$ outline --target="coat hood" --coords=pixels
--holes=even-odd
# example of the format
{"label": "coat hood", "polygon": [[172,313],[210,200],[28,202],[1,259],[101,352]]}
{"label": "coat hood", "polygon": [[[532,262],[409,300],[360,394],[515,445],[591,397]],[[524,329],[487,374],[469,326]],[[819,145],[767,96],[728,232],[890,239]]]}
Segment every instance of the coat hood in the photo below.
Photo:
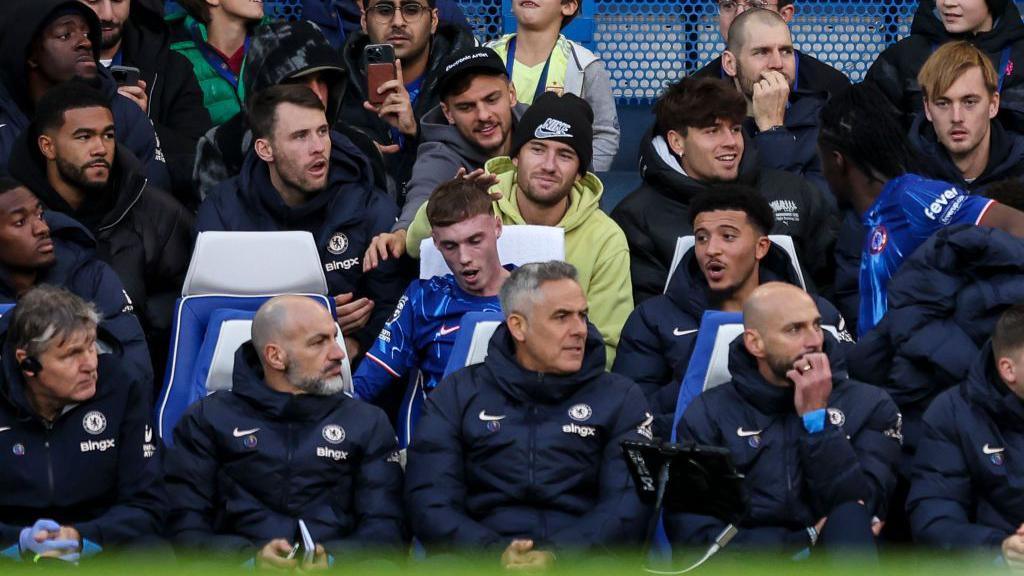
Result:
{"label": "coat hood", "polygon": [[990,121],[990,148],[988,164],[982,173],[971,183],[966,182],[945,148],[939,141],[932,124],[923,113],[915,115],[909,134],[911,142],[921,153],[921,157],[927,160],[929,175],[937,179],[954,184],[968,190],[976,190],[988,184],[1014,176],[1024,169],[1024,135],[1006,131],[997,118]]}
{"label": "coat hood", "polygon": [[[603,182],[594,174],[588,171],[573,187],[570,193],[570,205],[567,212],[558,226],[564,228],[567,232],[580,226],[598,209],[603,191]],[[499,183],[495,185],[503,191],[502,198],[497,201],[498,210],[513,220],[515,224],[525,224],[517,205],[516,182],[516,169],[509,156],[495,157],[485,163],[486,172],[496,175]]]}
{"label": "coat hood", "polygon": [[524,403],[537,402],[547,404],[560,402],[571,396],[583,386],[602,376],[605,371],[605,353],[603,340],[595,327],[589,324],[581,369],[575,373],[567,375],[555,375],[529,371],[523,368],[516,359],[514,341],[504,322],[497,329],[488,346],[488,353],[485,364],[500,389],[508,396]]}
{"label": "coat hood", "polygon": [[1021,16],[1014,2],[1007,0],[986,0],[993,17],[993,27],[990,31],[977,34],[951,34],[946,31],[939,15],[935,0],[921,0],[914,16],[910,34],[924,36],[936,46],[951,40],[968,40],[984,51],[990,53],[994,53],[1024,38],[1024,25],[1021,20]]}
{"label": "coat hood", "polygon": [[[704,311],[712,307],[709,288],[705,277],[696,258],[696,250],[690,250],[684,256],[677,267],[669,283],[666,294],[675,305],[699,321]],[[759,264],[759,279],[761,284],[769,282],[778,281],[800,286],[799,277],[785,251],[774,244],[770,244],[769,250]]]}
{"label": "coat hood", "polygon": [[346,400],[345,394],[340,392],[329,396],[321,396],[309,394],[291,394],[275,391],[268,387],[264,380],[264,372],[256,351],[251,342],[246,342],[236,350],[232,381],[232,392],[246,401],[260,412],[273,418],[294,421],[319,422]]}
{"label": "coat hood", "polygon": [[994,365],[994,355],[991,341],[988,341],[982,348],[970,370],[969,376],[960,386],[960,391],[970,404],[979,407],[991,415],[1001,428],[1006,427],[1018,430],[1024,430],[1024,401],[1009,389],[999,376]]}
{"label": "coat hood", "polygon": [[5,4],[9,4],[4,21],[8,23],[0,34],[0,79],[22,110],[30,110],[27,80],[27,61],[32,41],[41,30],[42,26],[48,21],[51,14],[58,10],[76,10],[85,17],[90,29],[90,36],[94,56],[98,61],[100,52],[101,26],[98,18],[93,10],[77,0],[6,0]]}
{"label": "coat hood", "polygon": [[[492,156],[463,137],[456,127],[448,122],[439,104],[427,113],[420,121],[420,143],[435,142],[443,144],[454,151],[470,165],[484,165]],[[512,126],[513,130],[527,108],[526,104],[517,104],[512,110]]]}
{"label": "coat hood", "polygon": [[[50,228],[51,239],[54,243],[54,253],[56,257],[54,264],[40,275],[38,282],[61,286],[67,286],[78,268],[88,261],[95,259],[96,241],[92,234],[81,224],[65,214],[49,210],[44,217]],[[13,302],[17,297],[8,278],[8,270],[0,264],[0,301]]]}
{"label": "coat hood", "polygon": [[243,92],[247,99],[261,90],[281,83],[288,79],[315,72],[329,73],[327,114],[329,119],[336,118],[343,98],[345,87],[345,69],[338,53],[325,38],[320,28],[314,23],[301,20],[292,22],[276,21],[263,24],[255,29],[246,59],[245,70],[242,80]]}

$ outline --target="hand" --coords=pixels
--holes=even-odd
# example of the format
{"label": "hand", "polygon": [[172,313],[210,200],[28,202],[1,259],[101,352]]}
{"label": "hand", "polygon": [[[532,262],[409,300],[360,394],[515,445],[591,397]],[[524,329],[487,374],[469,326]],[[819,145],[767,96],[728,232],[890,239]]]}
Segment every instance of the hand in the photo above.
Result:
{"label": "hand", "polygon": [[514,539],[502,554],[501,561],[503,568],[511,570],[544,570],[552,567],[555,561],[555,555],[549,551],[533,550],[533,541],[526,539]]}
{"label": "hand", "polygon": [[19,548],[22,553],[28,552],[36,554],[42,557],[59,557],[72,554],[77,555],[81,547],[81,538],[77,530],[72,527],[62,526],[50,519],[39,519],[32,526],[24,528],[19,535]]}
{"label": "hand", "polygon": [[257,568],[265,569],[286,570],[290,570],[298,566],[298,560],[294,558],[289,559],[288,557],[293,547],[293,545],[284,539],[279,538],[270,541],[257,553],[256,560]]}
{"label": "hand", "polygon": [[1003,556],[1009,566],[1015,571],[1024,571],[1024,537],[1019,529],[1018,532],[1005,539],[1002,543],[1002,550]]}
{"label": "hand", "polygon": [[487,191],[490,195],[493,201],[501,200],[502,194],[499,190],[491,191],[490,189],[498,183],[498,179],[496,175],[488,173],[483,169],[477,169],[470,172],[460,166],[455,177],[466,180],[474,184]]}
{"label": "hand", "polygon": [[826,408],[832,389],[832,376],[827,355],[819,352],[807,354],[796,360],[792,369],[788,371],[786,375],[794,384],[794,402],[797,413],[801,416],[809,412]]}
{"label": "hand", "polygon": [[329,562],[328,555],[324,547],[320,544],[316,544],[315,549],[314,558],[312,562],[304,562],[298,571],[301,573],[327,570],[329,567]]}
{"label": "hand", "polygon": [[881,532],[884,528],[885,522],[876,517],[872,517],[871,528],[872,533],[876,538],[879,537]]}
{"label": "hand", "polygon": [[772,70],[762,72],[762,79],[754,83],[753,88],[752,104],[754,121],[760,131],[765,131],[774,126],[783,125],[790,89],[788,80],[782,73]]}
{"label": "hand", "polygon": [[139,80],[136,86],[127,85],[118,87],[118,93],[128,98],[137,104],[141,108],[143,112],[148,114],[148,96],[146,90],[147,86],[145,81]]}
{"label": "hand", "polygon": [[394,154],[400,152],[401,148],[399,145],[395,144],[388,145],[384,145],[374,141],[373,143],[381,155],[387,155]]}
{"label": "hand", "polygon": [[396,79],[385,82],[377,88],[377,94],[383,94],[388,93],[381,105],[376,106],[365,100],[363,104],[364,108],[369,111],[374,112],[384,121],[406,136],[415,137],[418,131],[417,122],[413,110],[410,95],[405,87],[400,58],[395,60]]}
{"label": "hand", "polygon": [[344,336],[353,334],[367,324],[371,313],[374,307],[374,302],[366,298],[354,299],[354,294],[350,292],[338,295],[334,297],[336,308],[336,315],[338,324]]}
{"label": "hand", "polygon": [[379,266],[381,261],[385,261],[391,258],[399,259],[406,251],[406,246],[407,230],[401,229],[391,233],[383,233],[376,236],[372,239],[369,247],[364,255],[363,264],[363,271],[367,272],[374,269]]}

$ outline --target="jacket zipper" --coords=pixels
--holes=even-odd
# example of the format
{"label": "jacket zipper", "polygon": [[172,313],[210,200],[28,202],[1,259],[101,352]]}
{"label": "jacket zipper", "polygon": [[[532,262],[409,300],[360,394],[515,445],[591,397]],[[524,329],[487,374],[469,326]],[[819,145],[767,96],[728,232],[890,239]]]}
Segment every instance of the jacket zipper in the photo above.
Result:
{"label": "jacket zipper", "polygon": [[282,510],[288,510],[289,497],[290,493],[293,452],[293,427],[291,422],[287,424],[286,462],[286,466],[285,470],[286,478],[284,489],[282,496],[283,499],[282,504]]}
{"label": "jacket zipper", "polygon": [[55,483],[53,465],[50,444],[51,434],[53,426],[49,423],[44,423],[45,435],[44,446],[46,453],[47,470],[49,491],[50,496],[49,501],[53,504],[55,496]]}

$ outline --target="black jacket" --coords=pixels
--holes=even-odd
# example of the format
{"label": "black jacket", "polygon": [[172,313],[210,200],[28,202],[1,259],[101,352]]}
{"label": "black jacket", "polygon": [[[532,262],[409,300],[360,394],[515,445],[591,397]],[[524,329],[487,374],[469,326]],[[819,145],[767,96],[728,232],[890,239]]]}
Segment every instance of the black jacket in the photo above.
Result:
{"label": "black jacket", "polygon": [[[688,367],[704,312],[714,308],[705,276],[696,260],[696,252],[690,251],[680,262],[665,294],[647,299],[631,313],[622,331],[612,372],[626,376],[638,384],[644,392],[655,416],[655,434],[663,438],[669,437],[676,407],[681,381]],[[799,285],[797,273],[782,250],[773,244],[759,265],[759,278],[762,283],[778,281]],[[837,310],[824,298],[813,295],[824,325],[836,327],[845,346],[852,342],[852,338],[845,328],[845,322]]]}
{"label": "black jacket", "polygon": [[489,342],[487,360],[451,374],[429,395],[409,448],[405,497],[414,532],[430,554],[447,550],[478,551],[485,548],[500,554],[514,538],[531,538],[537,548],[561,551],[606,550],[637,544],[642,539],[648,510],[640,503],[621,450],[621,441],[649,439],[651,418],[641,391],[628,379],[605,372],[604,343],[591,325],[580,372],[560,377],[524,370],[515,358],[513,339],[503,323]]}
{"label": "black jacket", "polygon": [[[938,46],[953,40],[967,40],[988,55],[997,73],[1005,73],[1000,94],[1000,106],[1005,126],[1020,131],[1024,126],[1024,70],[1019,69],[1024,63],[1024,24],[1014,2],[1007,0],[994,0],[987,3],[993,15],[993,30],[974,35],[966,34],[951,35],[946,31],[938,15],[935,0],[921,0],[914,16],[910,35],[882,52],[866,73],[865,80],[876,84],[892,104],[897,114],[902,117],[905,126],[909,126],[913,115],[923,110],[922,94],[916,78],[923,64]],[[1009,58],[1004,69],[1002,64],[1003,52],[1009,46]]]}
{"label": "black jacket", "polygon": [[[34,106],[30,99],[27,82],[27,59],[35,33],[52,12],[67,6],[78,8],[71,0],[8,0],[10,22],[0,40],[0,174],[9,172],[8,161],[18,136],[28,128]],[[134,102],[117,93],[117,84],[107,69],[98,64],[97,77],[94,83],[98,90],[108,97],[114,118],[117,141],[130,150],[143,165],[147,176],[153,182],[166,189],[170,187],[170,178],[152,123]],[[99,38],[101,31],[99,20],[90,8],[83,12],[89,24],[91,37]],[[98,42],[93,42],[93,52],[98,61],[100,47]]]}
{"label": "black jacket", "polygon": [[215,393],[190,406],[175,428],[173,446],[167,449],[165,468],[170,507],[170,530],[176,542],[188,548],[251,557],[269,541],[278,537],[297,542],[298,520],[304,520],[315,542],[324,544],[328,552],[336,556],[366,548],[400,548],[405,540],[401,501],[402,471],[394,432],[382,410],[340,393],[331,396],[295,395],[274,391],[267,386],[253,345],[247,342],[236,351],[232,390]]}
{"label": "black jacket", "polygon": [[184,206],[164,191],[154,186],[142,175],[140,165],[134,156],[122,146],[117,147],[107,190],[91,197],[77,212],[50,186],[46,173],[45,161],[28,135],[36,133],[31,127],[17,142],[11,157],[11,171],[13,176],[25,183],[50,210],[67,214],[84,224],[98,240],[98,256],[113,268],[121,279],[138,315],[149,333],[166,333],[170,328],[175,300],[179,297],[191,254],[193,216]]}
{"label": "black jacket", "polygon": [[972,192],[982,191],[986,186],[1006,179],[1017,178],[1024,174],[1024,135],[1005,130],[997,118],[990,122],[990,145],[989,160],[984,172],[971,182],[967,182],[936,135],[932,124],[922,113],[915,116],[909,135],[911,142],[920,151],[919,158],[925,163],[921,168],[926,175],[936,179],[951,183],[960,188]]}
{"label": "black jacket", "polygon": [[[900,416],[893,401],[881,389],[847,378],[842,362],[837,362],[826,339],[826,352],[829,356],[834,381],[824,430],[809,434],[794,406],[793,387],[783,388],[771,385],[759,373],[755,359],[746,351],[741,337],[730,345],[729,367],[733,380],[703,393],[688,407],[677,429],[680,441],[728,448],[737,470],[745,476],[744,485],[749,500],[747,511],[732,545],[775,546],[792,553],[810,545],[806,527],[813,526],[839,504],[862,500],[870,513],[885,519],[887,503],[896,483],[895,467],[900,455]],[[690,514],[666,514],[666,530],[672,543],[691,546],[708,545],[722,531],[726,522],[710,517]]]}
{"label": "black jacket", "polygon": [[[794,89],[817,93],[823,92],[831,96],[836,94],[850,86],[850,80],[846,75],[830,65],[821,61],[806,53],[797,51],[797,81]],[[727,78],[721,66],[721,57],[719,56],[694,73],[694,77]]]}
{"label": "black jacket", "polygon": [[[345,70],[349,73],[341,111],[341,120],[365,132],[372,140],[385,145],[397,143],[393,140],[391,126],[362,106],[367,99],[367,77],[363,50],[370,42],[368,35],[362,32],[357,32],[348,37],[342,53]],[[475,43],[472,34],[462,27],[452,24],[440,24],[432,40],[429,60],[418,97],[413,106],[413,111],[417,122],[440,102],[437,90],[437,83],[443,66],[451,53],[472,47]],[[384,160],[387,175],[394,184],[388,189],[395,192],[399,205],[404,204],[404,187],[411,175],[419,142],[418,138],[406,138],[400,152],[387,155]]]}
{"label": "black jacket", "polygon": [[[94,304],[102,317],[100,327],[111,334],[120,344],[123,350],[123,355],[144,378],[150,386],[147,392],[152,393],[153,372],[146,338],[131,301],[122,283],[112,268],[97,256],[95,239],[84,226],[66,215],[55,211],[45,213],[45,219],[50,228],[56,259],[53,265],[38,276],[37,283],[61,287]],[[7,270],[0,265],[0,303],[15,303],[19,295],[15,291],[9,280]]]}
{"label": "black jacket", "polygon": [[362,258],[373,236],[390,230],[398,214],[396,203],[373,187],[369,162],[348,139],[332,131],[328,187],[304,204],[293,208],[286,205],[270,179],[268,166],[251,150],[247,156],[240,174],[217,187],[200,206],[196,222],[196,231],[258,231],[305,230],[312,234],[320,254],[330,296],[353,292],[358,297],[369,297],[375,305],[368,324],[354,334],[365,351],[376,337],[405,290],[405,284],[394,258],[367,273],[362,272]]}
{"label": "black jacket", "polygon": [[[676,159],[671,153],[662,137],[653,137],[648,133],[641,151],[640,164],[643,183],[616,206],[610,215],[626,234],[630,250],[630,266],[635,304],[663,292],[678,236],[692,234],[688,205],[693,196],[710,187],[683,174]],[[827,267],[837,225],[836,216],[820,190],[799,175],[777,170],[760,169],[757,153],[748,149],[741,160],[739,182],[753,186],[770,202],[777,222],[770,233],[792,235],[806,280],[819,282]]]}
{"label": "black jacket", "polygon": [[26,397],[26,385],[16,361],[12,344],[3,336],[3,353],[0,362],[0,425],[4,431],[0,437],[0,547],[17,546],[20,530],[43,517],[75,527],[84,539],[105,548],[131,545],[141,538],[160,534],[163,530],[166,509],[158,442],[150,421],[149,381],[124,361],[117,341],[101,331],[100,338],[113,347],[113,352],[99,355],[97,391],[91,399],[69,406],[50,425],[37,415]]}
{"label": "black jacket", "polygon": [[[291,78],[316,69],[328,83],[327,117],[336,130],[348,137],[371,162],[375,186],[381,190],[388,189],[382,156],[369,138],[357,129],[338,121],[345,87],[344,72],[339,52],[331,46],[317,27],[306,21],[288,22],[277,21],[259,26],[253,33],[249,50],[246,55],[245,73],[241,79],[245,95],[253,95],[268,87],[280,84]],[[199,141],[193,175],[199,199],[204,199],[217,185],[240,173],[246,153],[252,148],[251,133],[244,113],[239,113],[224,123],[209,130]]]}
{"label": "black jacket", "polygon": [[1024,447],[1024,402],[1003,383],[995,369],[991,343],[981,349],[966,380],[936,397],[924,415],[923,428],[913,469],[912,486],[906,503],[915,541],[948,549],[968,549],[973,551],[985,547],[998,550],[1003,540],[1015,533],[1024,521],[1024,478],[1020,471],[1020,455]]}
{"label": "black jacket", "polygon": [[122,65],[138,67],[148,95],[148,114],[156,130],[172,181],[171,192],[184,203],[194,208],[198,203],[193,191],[191,178],[198,139],[211,128],[210,117],[203,103],[203,94],[195,77],[191,63],[182,55],[170,49],[170,31],[163,19],[163,3],[158,0],[132,0],[129,17],[124,24],[121,49]]}

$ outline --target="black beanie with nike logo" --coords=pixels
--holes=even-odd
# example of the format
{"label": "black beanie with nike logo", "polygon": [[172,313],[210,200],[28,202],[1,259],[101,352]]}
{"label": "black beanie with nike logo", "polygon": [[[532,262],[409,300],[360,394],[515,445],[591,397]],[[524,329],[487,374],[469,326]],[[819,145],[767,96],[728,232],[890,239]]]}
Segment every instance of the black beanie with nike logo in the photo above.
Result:
{"label": "black beanie with nike logo", "polygon": [[552,140],[565,143],[574,149],[580,161],[579,172],[583,176],[589,169],[593,154],[593,125],[594,115],[591,107],[585,100],[573,94],[559,95],[553,92],[545,92],[536,99],[523,115],[516,125],[511,141],[510,156],[515,158],[523,146],[531,140]]}

